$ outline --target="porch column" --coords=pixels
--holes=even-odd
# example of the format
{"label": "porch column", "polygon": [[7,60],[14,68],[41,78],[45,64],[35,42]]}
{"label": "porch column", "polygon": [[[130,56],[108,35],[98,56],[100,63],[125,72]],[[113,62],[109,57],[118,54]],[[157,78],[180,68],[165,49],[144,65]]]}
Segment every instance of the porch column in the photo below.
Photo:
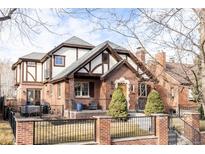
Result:
{"label": "porch column", "polygon": [[69,79],[69,97],[70,99],[74,99],[75,94],[74,91],[74,78],[70,78],[72,79]]}
{"label": "porch column", "polygon": [[104,81],[103,80],[100,88],[100,98],[99,103],[100,101],[100,105],[102,108],[102,110],[106,110],[107,108],[107,102],[106,97],[107,99],[106,95],[107,97],[107,83]]}

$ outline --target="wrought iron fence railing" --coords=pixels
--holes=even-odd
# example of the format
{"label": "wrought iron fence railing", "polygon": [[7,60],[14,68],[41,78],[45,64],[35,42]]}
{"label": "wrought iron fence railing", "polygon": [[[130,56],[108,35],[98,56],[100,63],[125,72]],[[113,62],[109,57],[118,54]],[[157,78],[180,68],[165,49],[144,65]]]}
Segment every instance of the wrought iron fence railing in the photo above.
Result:
{"label": "wrought iron fence railing", "polygon": [[112,140],[113,139],[121,138],[134,137],[143,136],[156,135],[156,117],[152,116],[141,116],[137,117],[129,117],[125,119],[126,118],[112,118],[111,121],[111,126],[110,130]]}

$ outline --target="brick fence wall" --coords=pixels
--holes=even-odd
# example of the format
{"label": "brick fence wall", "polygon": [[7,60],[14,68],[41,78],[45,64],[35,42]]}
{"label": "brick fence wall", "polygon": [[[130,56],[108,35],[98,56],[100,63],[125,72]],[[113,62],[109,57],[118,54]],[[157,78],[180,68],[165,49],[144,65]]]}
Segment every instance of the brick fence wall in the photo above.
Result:
{"label": "brick fence wall", "polygon": [[34,135],[33,128],[33,123],[35,122],[29,121],[22,121],[17,119],[16,122],[16,144],[19,145],[33,145],[33,133]]}
{"label": "brick fence wall", "polygon": [[[157,115],[153,115],[156,116],[156,127],[155,125],[156,130],[155,135],[146,136],[140,137],[134,137],[118,139],[111,139],[110,129],[111,121],[110,117],[102,116],[94,117],[97,119],[96,122],[96,140],[97,144],[104,145],[123,145],[121,144],[128,145],[136,145],[134,144],[141,145],[149,145],[164,144],[168,144],[168,115],[159,114]],[[34,127],[33,129],[35,119],[16,119],[16,144],[19,145],[30,145],[34,144],[33,141],[34,131],[33,133]]]}

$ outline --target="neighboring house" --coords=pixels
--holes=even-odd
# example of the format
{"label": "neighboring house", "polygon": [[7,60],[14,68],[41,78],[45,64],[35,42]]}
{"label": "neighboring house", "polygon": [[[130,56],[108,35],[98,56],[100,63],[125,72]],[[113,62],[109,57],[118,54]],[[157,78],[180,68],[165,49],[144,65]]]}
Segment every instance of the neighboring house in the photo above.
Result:
{"label": "neighboring house", "polygon": [[46,102],[52,105],[64,105],[65,110],[71,110],[71,103],[72,101],[84,103],[87,107],[91,101],[96,101],[101,110],[107,110],[114,89],[118,86],[122,88],[127,100],[128,108],[129,110],[136,111],[136,109],[142,109],[143,111],[145,105],[147,96],[153,83],[157,81],[153,75],[135,55],[126,49],[109,41],[107,41],[95,46],[79,38],[74,36],[56,47],[47,53],[31,53],[20,58],[12,67],[16,75],[17,97],[18,104],[24,104],[28,102],[35,104]]}
{"label": "neighboring house", "polygon": [[[184,64],[176,63],[173,59],[169,62],[166,61],[166,53],[164,52],[158,52],[155,57],[156,62],[152,62],[148,64],[150,69],[155,75],[159,82],[155,87],[156,89],[160,94],[164,103],[167,112],[171,111],[178,112],[179,106],[182,108],[187,109],[195,108],[197,105],[193,100],[193,98],[191,88],[192,84],[190,81],[190,77],[192,80],[193,74],[191,70],[195,67],[193,65],[189,64]],[[186,77],[189,76],[189,78]]]}

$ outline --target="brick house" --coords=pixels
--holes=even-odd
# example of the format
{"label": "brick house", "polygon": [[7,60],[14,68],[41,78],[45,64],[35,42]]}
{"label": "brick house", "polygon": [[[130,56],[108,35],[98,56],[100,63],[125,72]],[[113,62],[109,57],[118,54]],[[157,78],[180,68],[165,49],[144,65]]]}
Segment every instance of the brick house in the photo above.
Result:
{"label": "brick house", "polygon": [[[165,106],[167,112],[174,111],[174,112],[178,112],[179,111],[179,107],[186,110],[191,109],[196,109],[197,105],[193,100],[192,92],[191,89],[192,83],[190,79],[192,80],[193,74],[191,70],[195,69],[194,68],[194,65],[190,64],[184,64],[176,63],[172,58],[168,63],[166,60],[166,53],[164,52],[158,52],[155,56],[155,61],[153,61],[147,64],[149,66],[150,70],[155,76],[158,79],[159,83],[155,85],[155,89],[159,92]],[[186,77],[189,76],[189,78]]]}
{"label": "brick house", "polygon": [[107,110],[112,94],[114,89],[119,86],[122,88],[127,100],[128,108],[131,111],[136,111],[136,109],[143,110],[145,105],[147,96],[152,86],[157,80],[141,61],[137,57],[140,55],[135,55],[128,50],[120,46],[109,41],[107,41],[95,46],[79,38],[74,36],[59,45],[47,53],[31,53],[20,58],[18,60],[12,67],[16,75],[17,99],[18,104],[24,104],[29,101],[32,104],[38,104],[43,102],[47,102],[52,105],[64,105],[64,110],[72,110],[72,102],[79,102],[83,103],[85,107],[88,107],[90,102],[94,101],[97,102],[99,109],[103,110]]}

